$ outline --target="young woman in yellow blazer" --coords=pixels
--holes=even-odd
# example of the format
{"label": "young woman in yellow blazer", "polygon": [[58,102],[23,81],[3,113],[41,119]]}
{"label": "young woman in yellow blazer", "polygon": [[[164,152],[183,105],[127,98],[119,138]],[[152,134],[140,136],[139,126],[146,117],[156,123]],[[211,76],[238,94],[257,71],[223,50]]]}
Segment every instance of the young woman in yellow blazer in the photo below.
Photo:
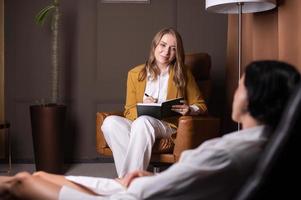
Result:
{"label": "young woman in yellow blazer", "polygon": [[159,31],[152,40],[150,54],[146,64],[140,65],[128,71],[126,102],[124,114],[125,117],[115,116],[110,116],[105,119],[101,128],[104,134],[106,141],[112,150],[118,177],[121,178],[129,172],[136,170],[145,170],[148,166],[150,159],[153,145],[156,138],[169,138],[172,134],[176,132],[176,123],[167,123],[166,121],[157,119],[150,116],[143,116],[137,117],[136,103],[151,103],[156,102],[160,103],[173,98],[184,97],[184,104],[173,106],[173,110],[183,115],[197,115],[207,113],[207,108],[201,93],[191,73],[184,64],[184,51],[181,37],[177,31],[171,28],[166,28]]}

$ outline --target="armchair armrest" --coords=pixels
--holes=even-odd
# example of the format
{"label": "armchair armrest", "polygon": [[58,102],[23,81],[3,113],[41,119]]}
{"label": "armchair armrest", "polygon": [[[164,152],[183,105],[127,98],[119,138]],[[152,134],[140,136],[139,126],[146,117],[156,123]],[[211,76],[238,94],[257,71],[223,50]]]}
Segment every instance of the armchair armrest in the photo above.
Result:
{"label": "armchair armrest", "polygon": [[185,150],[195,148],[205,141],[212,138],[217,137],[219,136],[220,120],[217,118],[212,117],[208,116],[183,116],[179,118],[177,133],[175,141],[175,145],[173,154],[174,154],[176,160],[178,160],[180,156],[181,152]]}
{"label": "armchair armrest", "polygon": [[114,115],[123,116],[123,112],[97,112],[96,115],[96,148],[97,152],[103,155],[107,153],[104,152],[107,147],[108,147],[106,142],[102,131],[101,128],[102,125],[104,120],[107,116]]}

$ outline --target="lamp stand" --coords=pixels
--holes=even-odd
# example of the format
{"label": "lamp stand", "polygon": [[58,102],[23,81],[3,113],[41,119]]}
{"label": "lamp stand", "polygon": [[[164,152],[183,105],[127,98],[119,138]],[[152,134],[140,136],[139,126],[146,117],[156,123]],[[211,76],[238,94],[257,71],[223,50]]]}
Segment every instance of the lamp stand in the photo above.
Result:
{"label": "lamp stand", "polygon": [[[242,9],[243,3],[241,2],[239,2],[237,3],[238,7],[238,83],[239,85],[239,81],[241,76],[242,60]],[[240,128],[240,123],[237,123],[237,127],[238,131],[239,131],[241,127]]]}
{"label": "lamp stand", "polygon": [[238,83],[241,76],[242,57],[242,9],[243,3],[239,2],[237,3],[238,7],[238,15],[239,13],[238,18]]}

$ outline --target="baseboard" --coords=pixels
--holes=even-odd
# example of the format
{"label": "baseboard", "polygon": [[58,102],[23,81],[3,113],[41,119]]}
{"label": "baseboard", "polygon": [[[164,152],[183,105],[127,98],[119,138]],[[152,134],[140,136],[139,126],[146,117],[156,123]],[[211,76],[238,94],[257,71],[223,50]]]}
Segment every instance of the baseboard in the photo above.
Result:
{"label": "baseboard", "polygon": [[[82,163],[113,163],[114,161],[112,157],[99,157],[95,158],[91,158],[77,159],[65,158],[64,162],[65,164]],[[13,159],[12,162],[12,164],[35,164],[34,159]],[[0,164],[4,164],[8,163],[7,159],[0,159]]]}

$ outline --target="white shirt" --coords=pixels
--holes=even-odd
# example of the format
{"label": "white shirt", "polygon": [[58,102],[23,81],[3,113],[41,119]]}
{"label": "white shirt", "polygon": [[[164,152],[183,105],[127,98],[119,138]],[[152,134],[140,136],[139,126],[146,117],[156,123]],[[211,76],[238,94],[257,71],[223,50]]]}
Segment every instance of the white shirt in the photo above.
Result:
{"label": "white shirt", "polygon": [[[158,76],[156,80],[152,78],[150,73],[148,71],[147,76],[146,83],[145,94],[149,94],[147,95],[154,97],[152,98],[158,99],[157,103],[161,103],[165,101],[166,101],[167,96],[167,92],[169,75],[169,67],[167,67],[167,69]],[[146,97],[144,94],[143,101]]]}
{"label": "white shirt", "polygon": [[113,195],[104,197],[87,195],[72,189],[65,186],[61,189],[59,199],[62,200],[72,199],[74,200],[79,199],[94,200],[98,199],[133,200],[143,199],[178,200],[187,199],[191,200],[195,199],[202,200],[226,200],[231,199],[241,185],[246,179],[253,168],[260,155],[267,140],[266,133],[263,132],[264,128],[262,125],[257,127],[251,128],[228,134],[222,137],[206,141],[197,148],[193,150],[188,150],[183,153],[178,163],[173,164],[170,168],[155,176],[138,178],[133,181],[128,189],[126,189],[113,180],[109,179],[99,179],[98,185],[95,177],[91,182],[94,184],[89,184],[89,177],[82,181],[80,177],[75,177],[67,178],[92,190],[97,191],[97,185],[100,187],[99,190],[104,190],[106,183],[109,191],[113,191]]}

